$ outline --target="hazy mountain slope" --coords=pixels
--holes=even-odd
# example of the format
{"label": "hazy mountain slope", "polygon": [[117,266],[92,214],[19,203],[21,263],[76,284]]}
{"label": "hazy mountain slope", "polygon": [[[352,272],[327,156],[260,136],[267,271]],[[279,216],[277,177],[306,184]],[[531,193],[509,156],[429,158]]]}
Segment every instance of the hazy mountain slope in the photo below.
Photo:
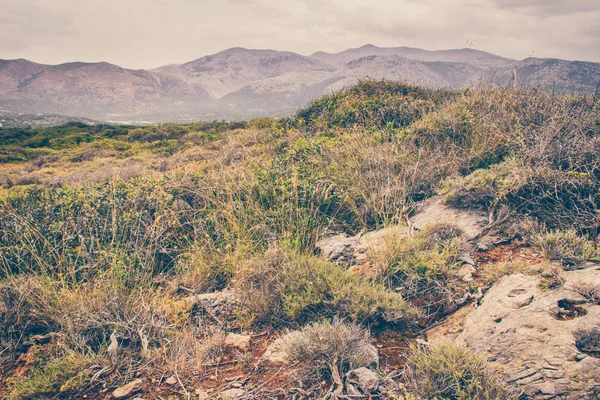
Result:
{"label": "hazy mountain slope", "polygon": [[600,81],[600,63],[573,61],[574,62],[556,59],[547,59],[529,58],[524,60],[519,64],[518,73],[519,79],[522,84],[533,87],[540,87],[543,89],[554,89],[561,92],[568,91],[579,91],[581,90],[589,92],[595,91]]}
{"label": "hazy mountain slope", "polygon": [[339,53],[316,52],[309,57],[331,67],[338,68],[353,60],[368,56],[397,56],[409,59],[421,61],[434,61],[466,63],[489,68],[508,67],[516,61],[478,50],[470,49],[464,49],[442,50],[432,51],[407,47],[382,48],[371,45],[366,45],[359,48],[349,49]]}
{"label": "hazy mountain slope", "polygon": [[27,113],[48,113],[87,117],[104,120],[130,120],[142,118],[147,121],[187,121],[197,119],[233,119],[290,114],[313,99],[363,80],[399,80],[427,87],[465,88],[481,84],[508,84],[517,73],[519,85],[559,91],[583,90],[594,93],[600,78],[600,63],[531,58],[521,61],[512,60],[477,50],[465,49],[431,51],[407,47],[383,48],[368,45],[334,54],[319,52],[307,57],[292,52],[235,48],[179,65],[173,64],[150,70],[131,70],[107,63],[71,63],[54,66],[41,65],[25,60],[0,60],[0,106],[6,110]]}
{"label": "hazy mountain slope", "polygon": [[213,55],[204,57],[182,65],[159,68],[156,72],[169,76],[173,76],[204,88],[213,98],[219,98],[236,91],[254,82],[290,73],[320,72],[329,69],[316,61],[295,53],[269,50],[250,50],[239,48],[234,48]]}
{"label": "hazy mountain slope", "polygon": [[16,90],[30,79],[41,72],[49,66],[31,62],[23,59],[19,59],[17,60],[0,60],[0,94],[4,94]]}

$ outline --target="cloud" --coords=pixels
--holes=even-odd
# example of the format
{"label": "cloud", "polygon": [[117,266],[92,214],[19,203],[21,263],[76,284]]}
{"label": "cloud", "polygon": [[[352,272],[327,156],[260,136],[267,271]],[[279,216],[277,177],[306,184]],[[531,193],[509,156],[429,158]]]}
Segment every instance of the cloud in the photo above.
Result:
{"label": "cloud", "polygon": [[3,12],[0,16],[0,58],[27,58],[38,62],[57,63],[76,60],[85,61],[108,61],[132,68],[148,68],[176,62],[185,62],[232,47],[270,48],[308,54],[318,50],[333,52],[370,43],[380,46],[407,46],[431,49],[457,48],[469,46],[512,58],[524,58],[532,55],[561,58],[600,61],[600,37],[597,26],[600,19],[600,2],[596,0],[447,0],[354,0],[85,0],[0,0]]}
{"label": "cloud", "polygon": [[598,10],[600,7],[597,0],[570,0],[566,1],[562,0],[492,0],[498,7],[510,10],[527,12],[534,15],[543,17],[575,14],[588,11]]}

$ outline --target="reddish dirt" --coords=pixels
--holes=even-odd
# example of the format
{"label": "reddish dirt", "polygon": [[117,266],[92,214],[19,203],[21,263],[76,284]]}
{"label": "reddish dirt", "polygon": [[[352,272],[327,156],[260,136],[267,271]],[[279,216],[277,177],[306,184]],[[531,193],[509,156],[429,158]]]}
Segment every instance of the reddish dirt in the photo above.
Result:
{"label": "reddish dirt", "polygon": [[505,262],[516,261],[524,262],[530,264],[539,264],[542,260],[540,254],[536,252],[530,247],[525,246],[524,243],[517,241],[511,241],[513,242],[499,245],[486,252],[478,252],[476,256],[476,261],[480,264]]}
{"label": "reddish dirt", "polygon": [[373,343],[379,352],[380,358],[380,368],[387,373],[402,369],[405,363],[410,341],[399,332],[393,331],[385,331],[375,336],[375,342]]}

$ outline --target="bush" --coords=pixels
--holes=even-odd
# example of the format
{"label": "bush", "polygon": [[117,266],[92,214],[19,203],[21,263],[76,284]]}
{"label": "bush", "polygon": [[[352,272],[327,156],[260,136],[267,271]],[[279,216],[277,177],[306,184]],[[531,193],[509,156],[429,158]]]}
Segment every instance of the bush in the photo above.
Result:
{"label": "bush", "polygon": [[549,261],[560,261],[563,265],[572,267],[591,260],[598,260],[600,257],[596,244],[584,237],[578,235],[577,231],[573,229],[548,231],[542,226],[540,226],[530,221],[525,227],[534,248],[541,252],[542,256]]}
{"label": "bush", "polygon": [[423,399],[474,400],[504,400],[514,398],[508,391],[500,378],[488,369],[486,359],[480,354],[472,352],[466,348],[447,342],[441,342],[422,349],[416,345],[411,346],[404,373],[404,378],[409,392]]}
{"label": "bush", "polygon": [[370,336],[368,332],[357,325],[348,324],[340,320],[335,320],[331,322],[314,323],[293,334],[287,336],[282,348],[289,354],[291,360],[300,363],[302,367],[302,375],[311,380],[319,380],[331,378],[338,387],[343,387],[342,378],[346,372],[359,367],[368,366],[373,362],[375,350],[370,343]]}
{"label": "bush", "polygon": [[236,279],[236,286],[242,297],[242,318],[248,323],[264,323],[277,324],[283,322],[305,323],[316,317],[332,317],[336,316],[356,321],[386,322],[399,325],[409,325],[416,316],[414,310],[405,303],[401,295],[360,277],[348,274],[344,269],[321,258],[288,252],[273,248],[262,257],[257,258],[248,264]]}
{"label": "bush", "polygon": [[527,214],[544,222],[552,229],[568,227],[595,233],[600,226],[600,215],[597,208],[600,203],[600,163],[597,154],[600,149],[600,105],[583,97],[573,96],[552,96],[536,92],[520,91],[490,91],[474,95],[479,99],[471,107],[478,122],[477,135],[487,136],[492,129],[502,138],[499,142],[505,144],[498,149],[503,156],[477,170],[450,180],[441,191],[452,204],[462,207],[476,207],[494,210],[504,205],[521,214]]}
{"label": "bush", "polygon": [[526,263],[509,261],[507,262],[491,263],[485,264],[479,267],[477,272],[485,285],[490,286],[497,282],[501,277],[517,273],[521,273],[525,274],[529,273],[529,267]]}
{"label": "bush", "polygon": [[455,275],[458,269],[457,259],[460,253],[462,242],[460,237],[462,233],[454,224],[440,223],[430,225],[416,233],[414,237],[400,238],[393,237],[388,239],[383,249],[372,255],[379,269],[379,280],[387,286],[400,291],[405,299],[425,309],[427,314],[432,318],[452,311],[459,305],[456,300],[463,298],[470,289],[463,283],[458,281]]}
{"label": "bush", "polygon": [[93,364],[94,358],[89,356],[85,356],[75,353],[67,353],[42,361],[36,361],[29,372],[21,377],[15,378],[9,384],[9,392],[7,398],[10,400],[23,400],[35,398],[41,398],[58,393],[69,394],[73,395],[86,386],[90,382],[91,376],[91,372],[84,370]]}

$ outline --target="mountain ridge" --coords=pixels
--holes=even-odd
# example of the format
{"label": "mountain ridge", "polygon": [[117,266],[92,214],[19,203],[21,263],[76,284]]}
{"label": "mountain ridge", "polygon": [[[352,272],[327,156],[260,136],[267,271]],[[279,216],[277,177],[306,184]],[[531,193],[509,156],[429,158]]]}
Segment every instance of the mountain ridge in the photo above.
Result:
{"label": "mountain ridge", "polygon": [[335,53],[319,51],[307,56],[287,51],[235,47],[181,64],[171,64],[152,69],[130,69],[106,62],[71,62],[55,65],[40,64],[24,59],[0,60],[0,107],[16,112],[33,113],[54,113],[105,120],[127,120],[135,116],[158,122],[171,122],[202,119],[241,119],[264,116],[274,117],[290,114],[315,98],[366,79],[385,80],[399,80],[427,87],[467,88],[482,84],[504,85],[511,81],[516,73],[521,86],[561,91],[595,91],[600,80],[600,63],[531,57],[521,60],[515,60],[474,49],[427,50],[409,47],[379,47],[369,44]]}

